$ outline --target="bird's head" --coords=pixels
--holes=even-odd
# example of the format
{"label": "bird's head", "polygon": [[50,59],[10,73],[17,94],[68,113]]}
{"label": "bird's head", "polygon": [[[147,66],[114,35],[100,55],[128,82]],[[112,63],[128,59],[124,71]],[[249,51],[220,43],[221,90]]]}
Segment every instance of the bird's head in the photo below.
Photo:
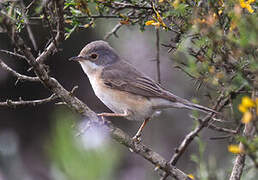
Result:
{"label": "bird's head", "polygon": [[88,44],[83,48],[78,56],[70,58],[69,60],[76,61],[80,63],[84,71],[88,74],[88,73],[96,70],[101,69],[112,64],[116,62],[120,59],[118,55],[115,51],[107,42],[100,40],[99,41],[95,41]]}

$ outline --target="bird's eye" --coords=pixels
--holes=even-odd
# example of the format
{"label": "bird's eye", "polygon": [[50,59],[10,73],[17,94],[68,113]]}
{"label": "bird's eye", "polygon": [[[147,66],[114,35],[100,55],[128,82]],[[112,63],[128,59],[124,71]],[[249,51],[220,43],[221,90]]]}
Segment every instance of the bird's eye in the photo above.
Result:
{"label": "bird's eye", "polygon": [[93,59],[95,59],[99,56],[98,55],[94,53],[89,56]]}

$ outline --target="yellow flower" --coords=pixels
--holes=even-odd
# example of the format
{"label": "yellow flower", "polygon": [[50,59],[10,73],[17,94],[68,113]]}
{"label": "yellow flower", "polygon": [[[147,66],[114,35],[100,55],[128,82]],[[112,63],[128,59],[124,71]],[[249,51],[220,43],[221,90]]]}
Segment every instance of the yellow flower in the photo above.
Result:
{"label": "yellow flower", "polygon": [[246,7],[247,10],[251,13],[255,12],[254,11],[252,8],[250,4],[249,3]]}
{"label": "yellow flower", "polygon": [[152,25],[158,28],[160,27],[160,23],[158,22],[153,21],[155,20],[151,20],[149,21],[148,21],[144,24],[147,26]]}
{"label": "yellow flower", "polygon": [[255,107],[255,103],[250,97],[246,96],[242,98],[242,105],[246,107],[247,108]]}
{"label": "yellow flower", "polygon": [[243,153],[243,149],[242,149],[237,145],[229,145],[228,147],[228,151],[234,154],[238,154]]}
{"label": "yellow flower", "polygon": [[243,116],[242,119],[242,123],[246,124],[250,122],[252,119],[252,113],[250,111],[246,111]]}
{"label": "yellow flower", "polygon": [[155,8],[153,4],[153,9],[156,14],[157,19],[154,17],[153,18],[157,20],[158,23],[159,21],[160,25],[163,25],[161,26],[166,27],[166,25],[163,20],[159,13]]}
{"label": "yellow flower", "polygon": [[220,15],[224,12],[221,10],[219,10],[218,13]]}
{"label": "yellow flower", "polygon": [[256,105],[256,115],[258,115],[258,99],[257,97],[255,101]]}
{"label": "yellow flower", "polygon": [[241,104],[239,104],[238,108],[240,112],[245,113],[248,109],[244,106]]}
{"label": "yellow flower", "polygon": [[175,0],[172,4],[172,5],[175,9],[179,6],[180,2],[180,0]]}
{"label": "yellow flower", "polygon": [[70,24],[74,21],[67,19],[66,18],[65,23]]}
{"label": "yellow flower", "polygon": [[146,22],[145,25],[148,26],[153,24],[154,23],[156,22],[154,20],[150,20]]}
{"label": "yellow flower", "polygon": [[246,0],[240,0],[239,3],[240,1],[240,6],[243,8],[245,8],[251,13],[255,12],[254,11],[251,6],[250,4],[256,1],[254,0],[250,0],[244,1]]}
{"label": "yellow flower", "polygon": [[164,2],[164,0],[160,0],[157,2],[162,3]]}
{"label": "yellow flower", "polygon": [[159,26],[166,27],[167,27],[159,13],[155,8],[153,4],[153,9],[156,15],[156,18],[154,15],[153,18],[155,20],[150,20],[146,22],[145,23],[146,26],[152,25],[156,27],[157,28],[161,27]]}
{"label": "yellow flower", "polygon": [[188,177],[192,179],[193,180],[195,179],[193,174],[188,174]]}

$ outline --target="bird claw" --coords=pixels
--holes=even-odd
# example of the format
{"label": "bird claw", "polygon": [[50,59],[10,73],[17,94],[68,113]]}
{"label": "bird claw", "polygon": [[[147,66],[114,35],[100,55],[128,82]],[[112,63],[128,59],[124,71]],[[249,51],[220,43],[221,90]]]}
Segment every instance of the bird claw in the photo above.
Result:
{"label": "bird claw", "polygon": [[141,134],[136,134],[132,139],[134,142],[139,143],[141,142]]}

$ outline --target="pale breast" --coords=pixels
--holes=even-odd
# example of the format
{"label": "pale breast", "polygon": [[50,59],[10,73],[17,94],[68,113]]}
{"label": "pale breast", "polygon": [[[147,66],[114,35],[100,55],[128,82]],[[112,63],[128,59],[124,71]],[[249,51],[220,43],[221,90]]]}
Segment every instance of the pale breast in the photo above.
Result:
{"label": "pale breast", "polygon": [[133,120],[137,120],[142,121],[150,117],[154,112],[152,108],[152,103],[146,98],[142,96],[139,96],[123,91],[112,89],[106,86],[100,78],[99,79],[100,73],[96,73],[95,75],[90,77],[90,82],[97,97],[111,110],[115,113],[120,113],[122,114],[126,112],[130,115],[126,119]]}

